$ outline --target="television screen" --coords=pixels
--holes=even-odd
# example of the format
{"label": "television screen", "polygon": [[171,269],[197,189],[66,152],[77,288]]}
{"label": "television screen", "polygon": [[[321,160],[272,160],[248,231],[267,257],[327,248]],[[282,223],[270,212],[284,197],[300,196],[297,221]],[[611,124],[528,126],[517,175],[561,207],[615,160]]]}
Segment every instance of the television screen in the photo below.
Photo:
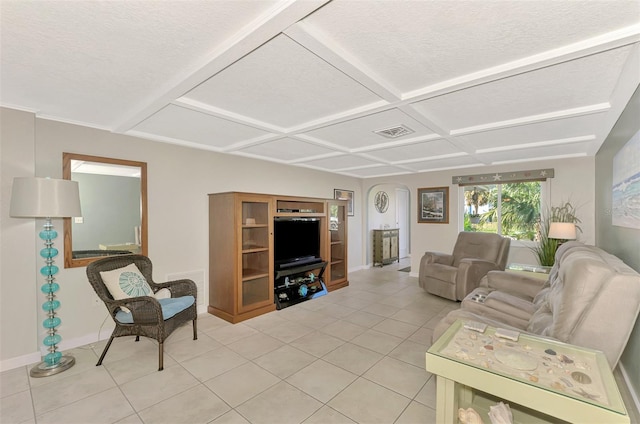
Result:
{"label": "television screen", "polygon": [[320,220],[316,218],[277,218],[274,223],[274,258],[276,269],[321,261],[320,250]]}

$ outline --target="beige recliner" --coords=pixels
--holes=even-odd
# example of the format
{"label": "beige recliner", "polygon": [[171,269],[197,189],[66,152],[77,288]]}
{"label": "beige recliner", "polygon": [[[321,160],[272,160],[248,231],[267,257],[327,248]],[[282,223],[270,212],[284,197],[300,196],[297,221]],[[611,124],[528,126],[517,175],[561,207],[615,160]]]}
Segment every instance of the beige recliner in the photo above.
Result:
{"label": "beige recliner", "polygon": [[509,253],[510,239],[496,234],[469,232],[460,232],[451,255],[437,252],[426,252],[421,260],[419,275],[419,285],[429,293],[455,301],[464,299],[466,295],[478,287],[480,281],[489,271],[505,269]]}

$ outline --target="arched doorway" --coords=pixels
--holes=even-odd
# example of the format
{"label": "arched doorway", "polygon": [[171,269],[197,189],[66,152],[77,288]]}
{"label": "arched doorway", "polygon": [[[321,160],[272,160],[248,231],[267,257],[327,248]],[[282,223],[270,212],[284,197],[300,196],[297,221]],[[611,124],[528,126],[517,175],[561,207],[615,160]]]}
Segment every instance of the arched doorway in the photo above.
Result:
{"label": "arched doorway", "polygon": [[399,228],[399,244],[400,258],[404,258],[410,256],[410,197],[410,190],[406,186],[398,184],[377,184],[369,189],[366,197],[367,213],[366,223],[367,233],[367,255],[366,264],[372,264],[373,259],[372,234],[372,229],[393,228]]}

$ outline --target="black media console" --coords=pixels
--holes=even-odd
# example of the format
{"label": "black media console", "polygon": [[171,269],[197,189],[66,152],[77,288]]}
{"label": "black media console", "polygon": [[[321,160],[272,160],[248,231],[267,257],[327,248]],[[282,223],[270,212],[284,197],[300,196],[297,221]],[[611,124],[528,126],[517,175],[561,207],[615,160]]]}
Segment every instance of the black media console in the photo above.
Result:
{"label": "black media console", "polygon": [[276,270],[275,273],[275,283],[274,287],[276,308],[279,310],[307,300],[322,296],[327,294],[327,290],[322,278],[328,262],[321,262]]}

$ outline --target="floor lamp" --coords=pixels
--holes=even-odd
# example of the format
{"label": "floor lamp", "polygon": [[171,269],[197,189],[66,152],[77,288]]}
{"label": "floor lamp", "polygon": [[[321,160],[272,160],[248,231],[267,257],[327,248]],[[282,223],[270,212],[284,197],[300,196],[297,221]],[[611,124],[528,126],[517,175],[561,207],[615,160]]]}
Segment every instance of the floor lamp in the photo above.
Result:
{"label": "floor lamp", "polygon": [[40,250],[40,255],[45,261],[45,266],[40,269],[40,273],[45,277],[46,283],[41,286],[41,291],[47,296],[47,300],[42,304],[42,308],[47,314],[47,318],[42,322],[47,334],[43,341],[49,353],[44,356],[42,362],[33,367],[30,371],[31,377],[45,377],[62,372],[74,365],[76,359],[71,356],[64,356],[56,349],[61,340],[61,336],[57,334],[56,328],[61,324],[61,319],[56,316],[56,311],[60,306],[60,301],[56,299],[55,293],[59,290],[59,284],[55,282],[55,276],[59,269],[53,262],[59,251],[53,245],[53,240],[58,236],[52,225],[51,218],[81,216],[78,183],[74,181],[57,179],[30,177],[18,177],[13,180],[10,210],[10,215],[14,217],[35,218],[46,218],[45,224],[39,236],[44,242],[44,248]]}

